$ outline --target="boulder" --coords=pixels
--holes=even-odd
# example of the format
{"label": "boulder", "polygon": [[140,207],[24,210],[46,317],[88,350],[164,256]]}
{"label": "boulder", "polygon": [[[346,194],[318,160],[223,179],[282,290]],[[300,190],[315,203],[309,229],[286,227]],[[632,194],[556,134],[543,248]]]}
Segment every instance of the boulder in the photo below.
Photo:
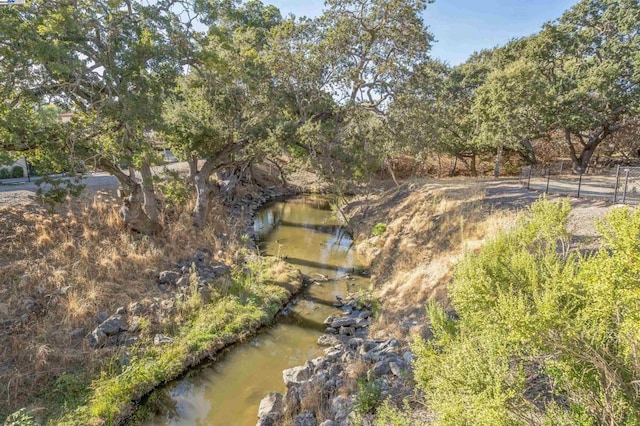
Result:
{"label": "boulder", "polygon": [[121,315],[116,314],[108,318],[95,329],[102,331],[105,335],[110,336],[115,335],[122,331],[127,331],[128,327],[127,323]]}
{"label": "boulder", "polygon": [[293,426],[316,426],[317,422],[314,413],[310,410],[306,410],[296,416],[293,422]]}
{"label": "boulder", "polygon": [[173,271],[164,271],[159,274],[158,282],[161,284],[170,285],[174,285],[177,281],[180,276],[181,275],[177,272]]}
{"label": "boulder", "polygon": [[340,342],[337,337],[333,336],[335,335],[330,335],[324,334],[317,341],[318,345],[323,346],[328,346],[330,347],[340,343]]}
{"label": "boulder", "polygon": [[87,335],[87,339],[91,347],[96,348],[104,346],[106,344],[108,337],[105,333],[97,328]]}
{"label": "boulder", "polygon": [[348,327],[352,326],[356,324],[356,319],[348,317],[342,317],[333,321],[331,325],[332,328],[340,329],[342,327]]}
{"label": "boulder", "polygon": [[275,417],[281,417],[283,409],[283,395],[279,393],[275,392],[271,392],[265,397],[261,401],[259,407],[258,413],[258,417],[261,418],[268,416]]}
{"label": "boulder", "polygon": [[286,386],[288,387],[295,384],[300,384],[308,381],[311,376],[311,372],[307,366],[298,366],[283,371],[283,379]]}

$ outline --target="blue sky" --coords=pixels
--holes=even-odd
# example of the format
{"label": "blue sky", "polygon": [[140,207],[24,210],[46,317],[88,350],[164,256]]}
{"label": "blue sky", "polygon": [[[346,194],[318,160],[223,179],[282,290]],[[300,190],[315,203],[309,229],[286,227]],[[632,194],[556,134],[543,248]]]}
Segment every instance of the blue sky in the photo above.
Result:
{"label": "blue sky", "polygon": [[[462,62],[475,51],[505,43],[512,38],[529,35],[538,31],[543,23],[560,17],[565,10],[576,4],[578,0],[438,0],[428,6],[424,16],[426,23],[437,41],[432,48],[432,55],[455,65]],[[272,3],[280,9],[283,15],[290,13],[300,16],[318,16],[323,8],[323,0],[263,0],[264,3]]]}

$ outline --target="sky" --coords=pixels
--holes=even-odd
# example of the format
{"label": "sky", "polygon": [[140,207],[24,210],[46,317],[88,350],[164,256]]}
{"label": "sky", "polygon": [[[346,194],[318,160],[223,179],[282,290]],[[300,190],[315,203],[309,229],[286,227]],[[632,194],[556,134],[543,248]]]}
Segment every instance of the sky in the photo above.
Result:
{"label": "sky", "polygon": [[[433,56],[454,65],[464,62],[473,52],[503,44],[513,38],[530,35],[537,32],[541,28],[543,23],[560,17],[564,11],[576,4],[578,0],[438,0],[428,6],[423,18],[437,41],[433,46],[431,52]],[[271,3],[278,7],[284,16],[291,13],[299,17],[303,16],[314,17],[320,15],[323,8],[323,0],[263,0],[264,3]]]}

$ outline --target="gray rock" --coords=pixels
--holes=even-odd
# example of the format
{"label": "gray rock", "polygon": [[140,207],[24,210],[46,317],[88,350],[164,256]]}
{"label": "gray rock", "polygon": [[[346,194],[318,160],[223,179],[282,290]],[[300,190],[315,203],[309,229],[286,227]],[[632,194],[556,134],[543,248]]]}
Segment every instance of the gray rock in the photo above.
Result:
{"label": "gray rock", "polygon": [[307,366],[298,366],[283,371],[283,379],[286,386],[288,387],[295,384],[300,384],[308,381],[311,376],[311,372]]}
{"label": "gray rock", "polygon": [[332,315],[326,318],[323,323],[324,325],[329,326],[337,319],[336,317]]}
{"label": "gray rock", "polygon": [[379,377],[390,373],[391,369],[388,361],[380,361],[375,364],[371,370],[373,374],[377,377]]}
{"label": "gray rock", "polygon": [[154,337],[154,345],[156,345],[172,343],[174,340],[173,338],[160,334],[156,334]]}
{"label": "gray rock", "polygon": [[323,331],[328,334],[337,334],[338,332],[338,330],[332,327],[328,327]]}
{"label": "gray rock", "polygon": [[87,339],[91,347],[96,348],[104,346],[106,344],[108,337],[104,332],[97,328],[87,335]]}
{"label": "gray rock", "polygon": [[113,315],[104,321],[96,328],[103,332],[105,335],[110,336],[115,335],[122,331],[127,331],[128,327],[126,322],[121,315]]}
{"label": "gray rock", "polygon": [[279,393],[275,392],[271,392],[265,397],[261,401],[259,407],[258,413],[258,417],[260,418],[271,415],[277,415],[281,416],[283,409],[283,395]]}
{"label": "gray rock", "polygon": [[402,374],[404,370],[401,365],[397,362],[390,362],[389,365],[391,373],[397,377],[401,377]]}
{"label": "gray rock", "polygon": [[70,333],[70,337],[73,338],[77,338],[81,336],[84,332],[84,328],[75,328],[77,329],[73,329]]}
{"label": "gray rock", "polygon": [[158,280],[159,284],[174,285],[180,276],[178,272],[172,271],[164,271],[159,274],[159,276]]}
{"label": "gray rock", "polygon": [[335,422],[331,420],[325,420],[318,426],[335,426]]}
{"label": "gray rock", "polygon": [[332,322],[331,327],[338,329],[342,327],[348,327],[352,326],[356,324],[356,319],[348,317],[342,317],[337,319]]}
{"label": "gray rock", "polygon": [[316,426],[317,422],[315,416],[313,412],[308,410],[301,413],[296,416],[293,422],[293,426]]}
{"label": "gray rock", "polygon": [[410,365],[414,358],[413,353],[410,351],[406,351],[403,355],[403,359],[406,364]]}
{"label": "gray rock", "polygon": [[360,318],[359,318],[355,320],[355,324],[353,326],[356,328],[363,328],[368,327],[369,323],[368,320]]}
{"label": "gray rock", "polygon": [[351,327],[346,327],[342,326],[344,327],[340,327],[339,332],[340,335],[349,336],[353,336],[354,334],[354,329]]}
{"label": "gray rock", "polygon": [[167,284],[158,284],[158,289],[163,292],[167,292],[169,289],[169,285]]}
{"label": "gray rock", "polygon": [[351,338],[348,342],[348,347],[355,350],[356,349],[362,345],[364,341],[362,338]]}
{"label": "gray rock", "polygon": [[123,306],[116,308],[116,314],[119,315],[125,315],[126,313],[126,308]]}
{"label": "gray rock", "polygon": [[109,318],[109,314],[106,312],[101,312],[96,315],[96,319],[98,323],[102,323],[103,322],[108,318]]}
{"label": "gray rock", "polygon": [[328,346],[330,347],[340,343],[338,339],[334,335],[330,335],[324,334],[317,341],[318,345],[323,346]]}

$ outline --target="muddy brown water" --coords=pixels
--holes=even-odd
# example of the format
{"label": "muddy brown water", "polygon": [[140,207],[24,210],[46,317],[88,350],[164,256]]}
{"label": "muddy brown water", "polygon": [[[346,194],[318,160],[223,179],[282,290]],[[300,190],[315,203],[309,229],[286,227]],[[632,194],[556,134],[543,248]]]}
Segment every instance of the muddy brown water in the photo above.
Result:
{"label": "muddy brown water", "polygon": [[322,347],[317,345],[317,339],[322,335],[324,318],[338,311],[332,305],[336,297],[368,287],[369,279],[363,276],[363,266],[352,247],[352,242],[337,222],[326,199],[314,197],[302,197],[269,204],[258,212],[253,227],[260,237],[259,247],[263,254],[280,256],[309,276],[318,280],[317,284],[312,284],[300,295],[291,313],[279,317],[278,322],[251,340],[227,350],[214,361],[164,388],[160,393],[161,411],[145,425],[256,425],[259,401],[271,391],[285,392],[281,370],[300,365],[322,354]]}

